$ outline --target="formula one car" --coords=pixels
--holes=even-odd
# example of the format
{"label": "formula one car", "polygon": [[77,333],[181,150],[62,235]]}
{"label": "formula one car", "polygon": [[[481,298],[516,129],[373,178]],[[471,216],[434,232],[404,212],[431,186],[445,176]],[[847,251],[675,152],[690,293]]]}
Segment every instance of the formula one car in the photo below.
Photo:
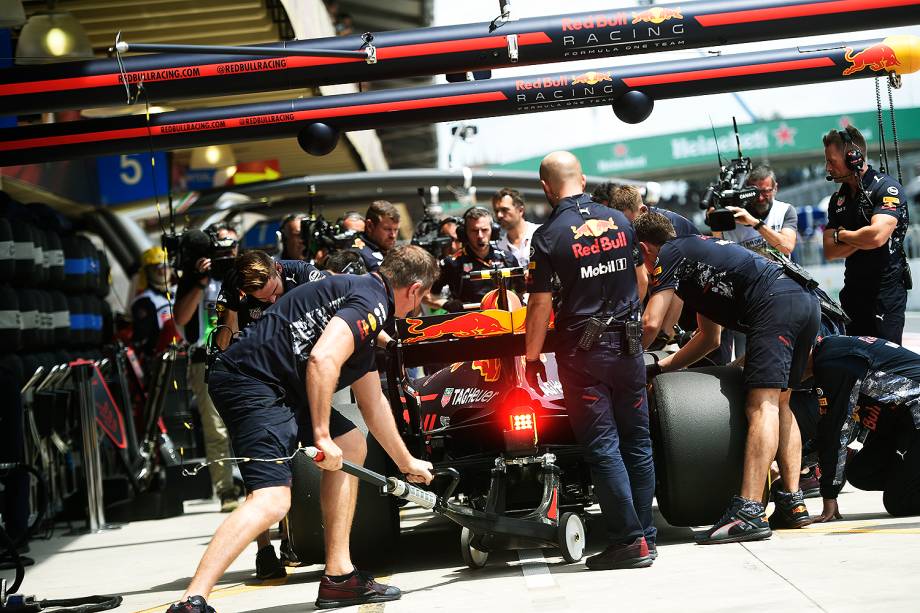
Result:
{"label": "formula one car", "polygon": [[[461,554],[469,567],[483,566],[491,550],[555,546],[570,563],[582,558],[585,544],[585,508],[595,503],[588,469],[568,421],[556,368],[551,328],[542,354],[548,378],[536,391],[524,377],[524,326],[526,307],[514,309],[515,297],[503,287],[507,280],[524,272],[519,268],[490,271],[498,287],[487,307],[505,307],[399,320],[397,346],[390,352],[386,374],[387,393],[401,434],[412,453],[432,462],[440,475],[431,486],[440,497],[453,500],[452,508],[469,510],[446,515],[461,526]],[[683,527],[714,522],[740,483],[745,430],[744,397],[739,368],[711,368],[659,376],[651,400],[660,510],[669,523]],[[294,489],[288,527],[291,548],[302,562],[320,562],[323,558],[322,530],[317,496],[319,471],[299,454],[294,467]],[[358,556],[371,543],[375,552],[388,550],[399,532],[398,501],[362,484],[351,539]],[[366,465],[379,473],[394,475],[396,470],[370,435]],[[414,367],[424,366],[429,375],[413,380],[407,373]]]}

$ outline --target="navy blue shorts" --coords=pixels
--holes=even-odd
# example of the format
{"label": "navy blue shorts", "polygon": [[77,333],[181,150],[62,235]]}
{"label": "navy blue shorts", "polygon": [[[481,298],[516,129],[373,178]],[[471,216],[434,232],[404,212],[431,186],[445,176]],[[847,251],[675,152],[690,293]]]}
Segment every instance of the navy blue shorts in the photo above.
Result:
{"label": "navy blue shorts", "polygon": [[[218,363],[211,370],[208,383],[209,393],[228,430],[234,456],[265,459],[290,456],[300,446],[307,446],[313,442],[313,432],[307,407],[296,409],[288,406],[273,387],[246,375],[228,370]],[[249,461],[238,465],[248,491],[275,486],[290,486],[292,478],[290,462],[261,462]],[[330,415],[330,435],[334,439],[356,428],[355,424],[333,408]]]}
{"label": "navy blue shorts", "polygon": [[744,375],[746,388],[787,389],[799,385],[809,353],[815,341],[820,325],[820,305],[817,297],[806,291],[793,280],[781,278],[774,283],[768,297],[757,311],[750,324],[751,332],[747,333]]}

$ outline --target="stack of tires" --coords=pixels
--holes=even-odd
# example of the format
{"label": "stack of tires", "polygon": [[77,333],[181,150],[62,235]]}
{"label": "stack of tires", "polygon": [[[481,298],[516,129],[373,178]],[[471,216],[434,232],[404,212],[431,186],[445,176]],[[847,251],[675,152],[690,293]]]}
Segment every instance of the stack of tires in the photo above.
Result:
{"label": "stack of tires", "polygon": [[74,232],[65,219],[43,204],[19,204],[0,191],[0,356],[19,361],[25,378],[30,377],[40,365],[46,369],[76,358],[99,358],[100,346],[111,339],[111,312],[104,299],[110,288],[107,259],[86,236]]}

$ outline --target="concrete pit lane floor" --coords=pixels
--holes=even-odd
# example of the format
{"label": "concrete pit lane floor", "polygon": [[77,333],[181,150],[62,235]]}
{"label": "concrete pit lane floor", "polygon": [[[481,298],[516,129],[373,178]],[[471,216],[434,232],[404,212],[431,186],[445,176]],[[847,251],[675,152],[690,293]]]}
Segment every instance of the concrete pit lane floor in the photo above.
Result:
{"label": "concrete pit lane floor", "polygon": [[[892,518],[883,511],[881,493],[845,489],[839,500],[844,520],[801,529],[776,531],[768,541],[700,547],[693,543],[694,529],[669,527],[659,515],[659,559],[648,569],[587,572],[583,563],[567,565],[555,549],[492,553],[486,567],[476,571],[465,568],[459,553],[459,528],[418,508],[403,509],[403,532],[394,559],[369,570],[381,580],[399,586],[404,594],[401,601],[343,609],[362,612],[473,611],[491,612],[550,611],[556,612],[621,611],[917,611],[920,586],[916,555],[920,548],[920,517]],[[32,542],[30,555],[37,564],[27,569],[21,592],[44,598],[63,598],[101,594],[122,594],[125,602],[117,611],[162,612],[182,593],[222,515],[215,501],[188,501],[184,517],[129,523],[117,530],[74,537],[61,536]],[[255,545],[251,545],[227,572],[208,601],[220,612],[296,613],[313,610],[321,566],[288,569],[288,578],[261,582],[254,577]],[[594,508],[588,526],[588,555],[603,548],[603,532]],[[820,513],[821,499],[807,500],[812,515]]]}
{"label": "concrete pit lane floor", "polygon": [[[752,543],[697,547],[692,535],[704,528],[673,528],[657,515],[659,558],[650,569],[587,572],[583,563],[567,565],[553,549],[492,553],[486,567],[476,571],[465,568],[459,552],[459,528],[418,508],[403,509],[401,542],[391,562],[365,569],[403,589],[402,601],[342,609],[365,613],[435,611],[519,612],[672,611],[920,611],[920,575],[916,556],[920,550],[920,517],[892,518],[883,509],[881,492],[862,492],[846,486],[839,500],[843,520],[795,530],[775,531],[771,539]],[[29,554],[37,563],[27,569],[21,592],[51,599],[103,594],[123,594],[122,612],[162,613],[184,591],[212,534],[224,518],[216,501],[189,501],[184,517],[131,523],[111,531],[68,538],[59,527],[51,540],[32,540]],[[298,613],[314,609],[321,566],[288,569],[287,579],[260,581],[254,577],[255,547],[253,543],[228,570],[208,601],[219,612]],[[596,507],[588,523],[588,556],[601,550],[605,545]],[[903,345],[920,352],[920,315],[911,312]],[[821,512],[821,499],[810,499],[806,502],[813,517]],[[1,571],[0,576],[12,579],[12,571]]]}

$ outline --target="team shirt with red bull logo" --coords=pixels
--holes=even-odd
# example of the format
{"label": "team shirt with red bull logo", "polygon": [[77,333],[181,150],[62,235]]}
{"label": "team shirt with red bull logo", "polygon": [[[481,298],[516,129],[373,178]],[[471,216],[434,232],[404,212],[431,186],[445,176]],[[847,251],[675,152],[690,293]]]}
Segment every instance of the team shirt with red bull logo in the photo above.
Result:
{"label": "team shirt with red bull logo", "polygon": [[534,234],[531,245],[532,249],[528,279],[528,292],[553,292],[554,276],[559,280],[559,305],[556,315],[557,329],[576,331],[582,328],[587,318],[603,312],[610,314],[621,313],[638,304],[638,292],[635,269],[643,263],[633,227],[621,212],[595,202],[586,194],[561,199],[547,221]]}
{"label": "team shirt with red bull logo", "polygon": [[784,273],[779,265],[731,241],[705,236],[682,236],[670,240],[661,247],[650,281],[650,295],[672,288],[686,304],[712,321],[734,330],[746,333],[750,331],[747,322],[755,320],[752,315],[765,306],[772,284]]}
{"label": "team shirt with red bull logo", "polygon": [[255,322],[243,331],[239,339],[220,355],[219,359],[228,369],[253,378],[273,388],[293,407],[307,407],[306,384],[306,362],[314,345],[332,318],[339,317],[348,325],[354,339],[354,351],[342,368],[336,388],[341,390],[376,368],[374,348],[377,336],[383,327],[392,325],[394,307],[392,292],[381,277],[375,274],[362,275],[333,275],[317,281],[298,286],[287,292]]}
{"label": "team shirt with red bull logo", "polygon": [[[816,444],[821,471],[820,487],[823,498],[836,498],[844,484],[848,442],[851,438],[851,431],[857,422],[869,431],[868,437],[873,437],[880,424],[897,418],[901,412],[906,412],[905,421],[899,422],[912,424],[914,430],[920,429],[920,356],[892,342],[872,337],[831,336],[818,341],[813,354],[814,385],[819,392],[818,401],[819,420],[817,426]],[[908,425],[905,434],[909,437],[911,433]]]}
{"label": "team shirt with red bull logo", "polygon": [[[451,299],[466,303],[480,302],[485,295],[495,287],[491,279],[469,279],[463,277],[471,272],[491,269],[496,266],[509,268],[518,266],[517,261],[509,254],[490,245],[489,251],[485,258],[480,258],[468,252],[466,246],[452,256],[444,259],[441,263],[441,274],[431,290],[434,295],[440,294],[444,287],[448,287]],[[515,279],[511,288],[519,293],[523,293],[523,284]]]}
{"label": "team shirt with red bull logo", "polygon": [[903,292],[903,276],[906,263],[901,250],[909,222],[907,204],[903,187],[891,177],[870,167],[862,178],[863,196],[854,192],[845,183],[829,202],[827,228],[837,228],[855,231],[870,224],[873,215],[889,215],[897,219],[897,226],[887,244],[871,250],[858,250],[846,258],[842,299],[846,302],[846,294],[850,294],[858,300],[864,301],[887,291]]}

